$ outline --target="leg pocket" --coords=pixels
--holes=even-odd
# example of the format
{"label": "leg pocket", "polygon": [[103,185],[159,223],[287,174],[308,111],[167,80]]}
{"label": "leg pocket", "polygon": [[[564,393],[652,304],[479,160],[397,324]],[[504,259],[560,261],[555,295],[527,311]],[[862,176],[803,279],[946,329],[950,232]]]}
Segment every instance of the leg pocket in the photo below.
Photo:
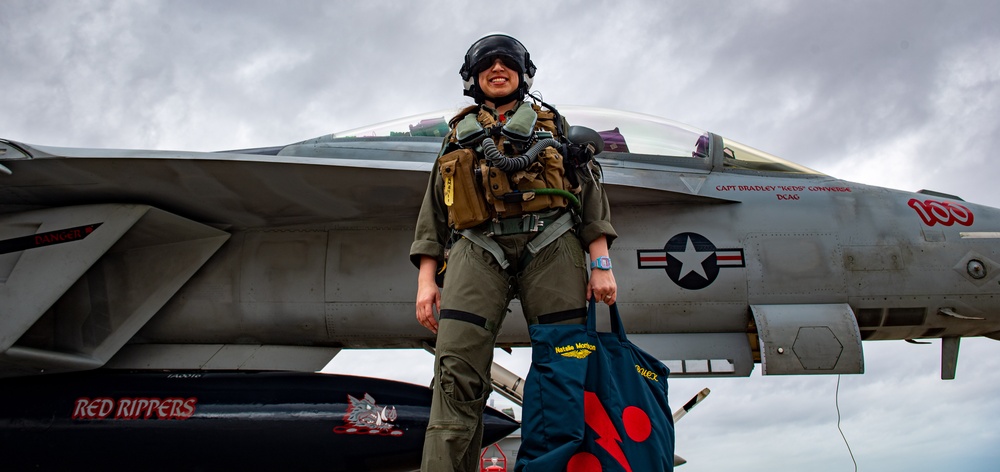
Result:
{"label": "leg pocket", "polygon": [[450,254],[442,294],[441,308],[473,313],[483,317],[493,324],[498,326],[502,321],[508,301],[507,297],[509,287],[508,276],[493,259],[491,255],[467,239],[462,238],[454,245]]}
{"label": "leg pocket", "polygon": [[518,282],[521,289],[522,306],[526,318],[530,321],[541,315],[586,307],[585,297],[588,273],[585,264],[585,257],[579,241],[573,233],[566,233],[541,251],[520,276]]}

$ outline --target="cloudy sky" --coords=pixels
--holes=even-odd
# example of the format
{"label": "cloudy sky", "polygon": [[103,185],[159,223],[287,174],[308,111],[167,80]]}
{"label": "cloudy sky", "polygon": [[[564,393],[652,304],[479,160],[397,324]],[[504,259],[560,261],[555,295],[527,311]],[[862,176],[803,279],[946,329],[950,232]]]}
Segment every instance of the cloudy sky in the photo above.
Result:
{"label": "cloudy sky", "polygon": [[[36,144],[89,147],[218,150],[284,144],[381,121],[464,104],[457,72],[468,44],[487,32],[504,31],[523,40],[539,69],[534,86],[550,104],[610,107],[665,117],[705,129],[847,180],[909,190],[932,189],[1000,208],[996,185],[1000,169],[991,159],[1000,149],[1000,4],[994,1],[567,1],[563,2],[371,1],[65,1],[1,0],[0,15],[0,137]],[[916,346],[898,342],[865,344],[867,374],[840,378],[840,423],[862,470],[995,470],[1000,459],[999,345],[994,341],[970,339],[963,342],[957,381],[938,381],[939,345]],[[784,470],[853,471],[853,464],[836,425],[836,377],[760,377],[759,368],[749,380],[673,380],[673,403],[679,405],[705,385],[714,393],[678,426],[678,452],[691,462],[681,471]],[[424,384],[429,383],[429,355],[417,352],[398,362],[398,353],[347,353],[330,367],[335,370],[374,373]],[[522,373],[526,371],[526,353],[499,359]]]}

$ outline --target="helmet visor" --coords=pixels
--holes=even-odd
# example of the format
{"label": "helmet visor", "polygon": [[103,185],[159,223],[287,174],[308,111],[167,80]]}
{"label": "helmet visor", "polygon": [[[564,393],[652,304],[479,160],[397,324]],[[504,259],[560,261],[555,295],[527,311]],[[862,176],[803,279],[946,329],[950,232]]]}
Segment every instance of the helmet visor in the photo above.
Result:
{"label": "helmet visor", "polygon": [[482,58],[475,62],[472,68],[473,75],[476,75],[492,67],[496,59],[499,59],[505,67],[516,71],[519,73],[524,73],[520,63],[507,55],[493,54]]}
{"label": "helmet visor", "polygon": [[473,44],[467,55],[467,63],[470,73],[477,74],[490,67],[498,57],[506,66],[520,73],[525,73],[525,62],[527,51],[517,40],[509,36],[497,34],[485,37]]}

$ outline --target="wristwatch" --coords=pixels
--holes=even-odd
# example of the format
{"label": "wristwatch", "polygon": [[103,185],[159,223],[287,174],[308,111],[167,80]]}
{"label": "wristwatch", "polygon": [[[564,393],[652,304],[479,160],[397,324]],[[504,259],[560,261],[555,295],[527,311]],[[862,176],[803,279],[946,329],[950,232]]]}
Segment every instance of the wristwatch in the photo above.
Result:
{"label": "wristwatch", "polygon": [[612,264],[610,258],[606,256],[601,256],[591,262],[591,269],[609,270],[612,268]]}

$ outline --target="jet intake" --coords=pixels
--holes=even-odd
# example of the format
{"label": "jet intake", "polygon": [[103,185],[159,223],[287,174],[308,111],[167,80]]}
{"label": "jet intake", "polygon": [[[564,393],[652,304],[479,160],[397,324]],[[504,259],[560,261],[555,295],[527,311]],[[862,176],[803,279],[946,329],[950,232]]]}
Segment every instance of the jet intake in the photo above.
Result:
{"label": "jet intake", "polygon": [[0,307],[4,321],[0,328],[0,377],[85,370],[100,367],[124,345],[229,238],[229,233],[145,205],[104,204],[47,209],[0,216]]}

